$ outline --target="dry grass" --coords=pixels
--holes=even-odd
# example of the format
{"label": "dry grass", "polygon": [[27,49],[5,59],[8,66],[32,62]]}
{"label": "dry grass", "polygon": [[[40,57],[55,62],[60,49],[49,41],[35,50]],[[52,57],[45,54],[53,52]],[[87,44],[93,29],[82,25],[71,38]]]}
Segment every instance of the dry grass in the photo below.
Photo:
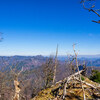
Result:
{"label": "dry grass", "polygon": [[[67,89],[67,92],[65,100],[83,100],[83,94],[80,84],[76,84],[76,87],[74,88],[72,87],[72,83],[70,83],[70,88]],[[43,89],[40,93],[39,91],[38,95],[35,97],[36,98],[31,100],[52,100],[55,98],[52,94],[51,91],[59,87],[60,85],[61,84],[56,84],[56,85],[50,88],[48,88],[44,90]],[[93,100],[93,97],[89,94],[92,93],[92,89],[89,88],[91,87],[84,85],[85,89],[86,99],[89,100]],[[84,78],[85,80],[84,81],[89,83],[95,86],[98,86],[100,84],[93,82],[87,78],[85,76]],[[60,89],[59,94],[59,96],[57,100],[61,100],[61,97],[63,93],[63,89]]]}

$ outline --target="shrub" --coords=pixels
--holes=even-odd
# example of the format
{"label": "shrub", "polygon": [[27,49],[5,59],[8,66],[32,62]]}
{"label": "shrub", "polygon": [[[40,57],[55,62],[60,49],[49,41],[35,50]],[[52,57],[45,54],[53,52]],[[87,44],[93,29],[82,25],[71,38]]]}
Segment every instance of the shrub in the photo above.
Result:
{"label": "shrub", "polygon": [[93,69],[92,74],[90,77],[91,80],[95,82],[100,83],[100,72],[98,70],[94,70]]}
{"label": "shrub", "polygon": [[84,81],[85,80],[83,76],[81,76],[81,80]]}

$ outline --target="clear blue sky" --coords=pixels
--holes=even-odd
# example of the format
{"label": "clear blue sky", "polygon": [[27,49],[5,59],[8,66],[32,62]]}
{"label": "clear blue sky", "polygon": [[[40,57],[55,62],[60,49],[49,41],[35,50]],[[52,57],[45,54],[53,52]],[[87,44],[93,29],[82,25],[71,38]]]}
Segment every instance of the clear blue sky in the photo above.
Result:
{"label": "clear blue sky", "polygon": [[[80,3],[80,0],[0,0],[0,31],[5,34],[3,34],[3,36],[4,40],[0,43],[0,55],[39,55],[37,54],[48,55],[53,54],[55,53],[56,45],[59,44],[59,55],[65,55],[68,53],[72,53],[72,45],[73,43],[77,43],[77,50],[79,50],[79,54],[84,55],[89,55],[100,54],[100,24],[97,24],[90,21],[99,19],[96,15],[83,9]],[[96,6],[99,7],[100,5],[100,0],[96,0],[98,2]]]}

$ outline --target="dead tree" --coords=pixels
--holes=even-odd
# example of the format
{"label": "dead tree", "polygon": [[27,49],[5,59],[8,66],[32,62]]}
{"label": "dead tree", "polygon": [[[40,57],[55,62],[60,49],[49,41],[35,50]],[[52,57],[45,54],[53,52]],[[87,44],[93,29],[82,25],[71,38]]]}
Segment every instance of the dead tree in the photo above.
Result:
{"label": "dead tree", "polygon": [[[75,58],[73,56],[72,59],[70,59],[71,55],[68,55],[68,64],[71,70],[71,76],[74,72],[75,74],[75,69],[73,65],[73,62]],[[66,89],[68,84],[69,78],[67,78],[64,83],[63,92],[63,100],[64,100],[67,93]]]}
{"label": "dead tree", "polygon": [[[83,85],[81,78],[81,76],[78,65],[77,57],[78,53],[77,55],[75,48],[75,43],[73,46],[73,51],[74,49],[75,57],[71,60],[73,61],[69,62],[69,64],[72,68],[72,63],[75,59],[76,61],[76,69],[78,70],[77,74],[78,72],[79,81],[80,79],[80,84],[82,88],[84,100],[86,100],[85,95],[85,93]],[[72,79],[74,79],[75,75],[71,75],[71,77],[69,77],[66,79],[65,79],[63,91],[63,100],[64,100],[67,92],[66,89],[68,82]],[[74,69],[75,69],[75,68],[74,67]],[[83,72],[83,71],[82,70],[82,72]],[[75,72],[74,71],[74,73],[75,73]]]}
{"label": "dead tree", "polygon": [[83,76],[86,76],[87,72],[86,74],[87,68],[86,67],[86,63],[84,61],[83,65],[83,69],[84,71],[82,73]]}
{"label": "dead tree", "polygon": [[67,93],[66,89],[67,87],[68,81],[68,77],[67,79],[64,83],[63,94],[63,100],[64,100]]}
{"label": "dead tree", "polygon": [[56,76],[56,72],[57,62],[58,50],[58,44],[56,50],[55,62],[54,71],[53,84],[55,83]]}
{"label": "dead tree", "polygon": [[75,55],[76,63],[76,67],[78,71],[79,78],[81,87],[82,87],[83,94],[84,100],[86,100],[85,93],[85,92],[82,81],[81,76],[81,74],[79,72],[78,62],[77,57],[78,53],[77,55],[75,48],[75,44],[73,44],[73,48]]}
{"label": "dead tree", "polygon": [[75,68],[73,64],[73,63],[75,59],[75,57],[71,55],[69,55],[68,58],[68,64],[70,68],[71,72],[71,76],[74,72],[75,74]]}
{"label": "dead tree", "polygon": [[11,67],[10,66],[11,71],[14,76],[14,82],[15,92],[14,96],[12,100],[20,100],[20,90],[21,92],[20,82],[18,80],[19,75],[20,75],[23,70],[23,66],[20,72],[19,73],[15,73]]}
{"label": "dead tree", "polygon": [[44,79],[44,88],[47,88],[51,86],[53,79],[54,70],[53,57],[52,59],[51,57],[47,59],[45,64],[42,64],[42,72],[41,70],[42,74],[42,78]]}
{"label": "dead tree", "polygon": [[[9,78],[9,74],[8,70],[5,70],[9,64],[7,62],[4,58],[5,57],[1,57],[1,60],[0,58],[2,65],[0,69],[0,100],[7,100],[5,99],[10,100],[11,100],[12,90],[13,89],[9,86],[9,82],[11,81]],[[8,85],[7,86],[7,84],[8,84]],[[8,96],[7,97],[7,95],[8,95]],[[8,98],[10,99],[7,99]]]}
{"label": "dead tree", "polygon": [[[95,5],[94,1],[96,0],[81,0],[81,4],[82,3],[84,9],[90,11],[88,12],[93,12],[95,14],[99,17],[100,17],[100,9],[95,9]],[[100,20],[96,21],[92,20],[92,22],[94,22],[100,24]],[[88,6],[85,5],[89,4],[88,5]]]}

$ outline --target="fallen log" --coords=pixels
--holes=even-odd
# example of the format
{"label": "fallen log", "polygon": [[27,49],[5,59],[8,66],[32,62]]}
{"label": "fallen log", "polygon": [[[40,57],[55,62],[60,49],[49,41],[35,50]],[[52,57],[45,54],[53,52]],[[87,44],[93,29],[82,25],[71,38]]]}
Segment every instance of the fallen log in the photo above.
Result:
{"label": "fallen log", "polygon": [[[66,78],[64,78],[64,79],[59,81],[55,83],[55,85],[60,83],[62,83],[66,81],[69,82],[69,81],[80,73],[80,74],[85,70],[81,70],[81,71],[75,73],[71,75]],[[54,85],[50,86],[53,87]]]}
{"label": "fallen log", "polygon": [[[84,81],[82,81],[82,83],[95,89],[99,88],[95,86]],[[76,80],[80,82],[80,80],[79,79],[75,77],[75,81]]]}

